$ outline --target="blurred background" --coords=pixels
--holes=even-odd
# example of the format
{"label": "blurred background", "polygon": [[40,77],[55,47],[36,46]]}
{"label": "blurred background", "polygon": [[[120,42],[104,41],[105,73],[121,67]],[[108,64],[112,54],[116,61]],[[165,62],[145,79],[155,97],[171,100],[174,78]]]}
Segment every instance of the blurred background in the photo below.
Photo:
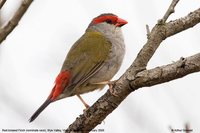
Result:
{"label": "blurred background", "polygon": [[[55,78],[59,72],[66,55],[68,51],[73,44],[85,31],[92,18],[96,17],[102,13],[113,13],[130,22],[122,28],[124,35],[126,46],[126,55],[122,66],[120,70],[114,78],[117,79],[123,74],[133,61],[139,51],[143,46],[147,40],[145,24],[149,24],[150,29],[156,24],[158,19],[162,18],[172,0],[161,1],[155,0],[103,0],[99,1],[89,0],[75,0],[71,1],[61,0],[35,0],[24,15],[19,24],[14,30],[0,46],[0,132],[4,129],[66,129],[83,111],[84,107],[77,97],[72,97],[61,100],[48,106],[34,122],[30,123],[27,121],[37,108],[42,104],[49,94],[54,84]],[[200,107],[199,103],[200,99],[199,81],[200,77],[200,73],[195,73],[174,81],[148,88],[142,88],[132,93],[121,103],[119,107],[115,110],[99,125],[94,129],[104,129],[104,132],[109,133],[113,132],[118,133],[126,132],[127,133],[170,133],[169,126],[175,129],[184,129],[184,124],[189,123],[194,133],[200,133]],[[177,60],[181,57],[186,57],[200,52],[200,48],[199,44],[200,40],[200,24],[195,27],[180,33],[165,40],[158,49],[148,64],[148,69],[171,63]],[[176,19],[184,16],[200,7],[200,1],[194,0],[181,0],[175,8],[175,13],[171,15],[168,21]],[[18,7],[21,1],[19,0],[8,0],[2,9],[1,16],[1,25],[6,24]],[[101,91],[95,91],[81,96],[91,105],[101,96],[105,93],[108,87]]]}

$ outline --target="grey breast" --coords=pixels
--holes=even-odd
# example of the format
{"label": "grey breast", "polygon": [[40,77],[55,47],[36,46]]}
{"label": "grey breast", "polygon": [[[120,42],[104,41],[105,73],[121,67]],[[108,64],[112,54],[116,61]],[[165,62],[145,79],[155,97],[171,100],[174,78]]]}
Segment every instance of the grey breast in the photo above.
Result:
{"label": "grey breast", "polygon": [[116,27],[116,26],[105,23],[102,23],[94,27],[92,27],[90,28],[101,33],[111,42],[112,46],[112,47],[108,60],[106,60],[104,64],[100,70],[95,74],[90,82],[100,82],[109,80],[116,74],[120,67],[122,63],[124,57],[125,51],[125,47],[124,40],[121,29],[120,27]]}

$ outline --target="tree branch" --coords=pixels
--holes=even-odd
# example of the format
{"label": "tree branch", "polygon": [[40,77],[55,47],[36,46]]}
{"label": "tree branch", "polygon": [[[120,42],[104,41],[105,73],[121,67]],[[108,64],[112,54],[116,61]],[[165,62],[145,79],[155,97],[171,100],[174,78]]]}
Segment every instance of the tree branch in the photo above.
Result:
{"label": "tree branch", "polygon": [[138,69],[136,70],[145,69],[149,61],[163,40],[164,40],[168,37],[169,37],[185,30],[190,28],[194,26],[200,22],[200,8],[190,13],[186,16],[182,18],[174,20],[164,24],[158,24],[154,26],[149,36],[147,43],[146,43],[138,54],[135,60],[132,64],[130,68],[128,70],[130,74],[128,74],[128,79],[131,80],[134,78],[135,72],[136,67]]}
{"label": "tree branch", "polygon": [[33,1],[34,0],[23,0],[23,1],[18,9],[14,15],[11,19],[7,24],[8,25],[4,26],[1,30],[0,28],[0,45],[13,30],[18,24],[18,23],[28,8]]}
{"label": "tree branch", "polygon": [[5,0],[0,0],[0,11],[1,9],[5,3],[7,1]]}
{"label": "tree branch", "polygon": [[[184,17],[167,23],[157,24],[153,27],[152,31],[149,33],[149,37],[146,43],[140,51],[132,64],[127,70],[117,81],[113,86],[113,90],[114,90],[117,97],[113,95],[108,91],[101,97],[86,111],[81,115],[70,125],[66,131],[66,133],[73,132],[73,131],[80,132],[89,132],[104,120],[113,110],[117,108],[120,103],[132,92],[140,87],[149,86],[166,82],[175,79],[182,77],[190,73],[200,71],[200,63],[199,54],[187,58],[171,64],[150,70],[145,70],[148,63],[151,58],[163,40],[164,40],[168,37],[190,28],[194,26],[200,22],[200,9],[197,9]],[[146,73],[151,73],[151,77],[156,71],[157,77],[149,78],[147,76],[145,82],[139,77],[149,75]],[[172,73],[176,73],[176,75],[170,75]],[[173,71],[171,73],[167,70]],[[156,78],[160,76],[160,79]]]}
{"label": "tree branch", "polygon": [[131,82],[131,86],[138,88],[156,85],[159,84],[174,80],[195,72],[199,72],[200,70],[200,53],[197,54],[186,58],[182,58],[178,61],[171,64],[166,65],[154,68],[155,69],[145,70],[136,74],[135,76],[135,80]]}
{"label": "tree branch", "polygon": [[171,14],[175,12],[175,8],[176,4],[180,1],[178,0],[173,0],[169,7],[167,11],[163,17],[163,18],[158,21],[158,23],[165,23],[168,18]]}
{"label": "tree branch", "polygon": [[172,21],[169,22],[165,25],[163,26],[167,26],[164,28],[166,28],[166,32],[165,37],[169,37],[180,32],[189,28],[191,28],[200,22],[200,8],[190,13],[186,16],[182,18]]}

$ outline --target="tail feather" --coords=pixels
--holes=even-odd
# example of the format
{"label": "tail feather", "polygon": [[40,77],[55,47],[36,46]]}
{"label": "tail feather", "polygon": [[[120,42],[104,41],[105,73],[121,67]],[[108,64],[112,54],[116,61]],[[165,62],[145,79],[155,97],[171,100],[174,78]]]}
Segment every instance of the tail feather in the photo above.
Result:
{"label": "tail feather", "polygon": [[55,85],[52,90],[48,98],[47,99],[31,117],[29,120],[29,122],[31,122],[36,119],[39,114],[52,102],[56,100],[57,100],[57,99],[62,92],[63,94],[63,92],[65,88],[69,83],[70,81],[70,77],[71,73],[70,72],[66,70],[67,71],[64,71],[60,72],[58,76],[57,76],[55,81]]}
{"label": "tail feather", "polygon": [[38,109],[39,110],[35,110],[37,111],[33,114],[29,120],[29,122],[31,122],[36,119],[41,112],[52,102],[52,100],[48,98]]}

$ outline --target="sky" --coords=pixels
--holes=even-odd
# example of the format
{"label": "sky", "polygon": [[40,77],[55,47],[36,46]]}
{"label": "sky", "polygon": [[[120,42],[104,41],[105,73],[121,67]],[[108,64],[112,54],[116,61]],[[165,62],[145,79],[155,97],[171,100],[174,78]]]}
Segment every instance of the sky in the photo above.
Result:
{"label": "sky", "polygon": [[[4,129],[66,129],[79,115],[83,113],[84,106],[76,96],[64,99],[56,102],[47,107],[34,122],[29,123],[28,120],[37,108],[42,104],[49,94],[54,84],[55,78],[59,72],[66,55],[72,45],[84,32],[91,20],[95,17],[103,13],[113,13],[128,21],[128,24],[122,27],[126,45],[126,54],[121,68],[113,79],[118,79],[132,63],[136,56],[147,40],[145,24],[149,24],[150,30],[164,14],[170,4],[171,0],[165,1],[151,0],[147,1],[143,0],[103,0],[99,1],[89,0],[75,0],[71,1],[61,0],[57,1],[53,0],[35,0],[30,7],[18,25],[15,29],[0,46],[0,133]],[[189,123],[194,133],[200,132],[200,108],[199,104],[200,98],[200,92],[198,82],[200,78],[200,73],[194,73],[183,78],[159,85],[151,87],[144,87],[132,93],[99,125],[95,129],[99,130],[103,129],[106,133],[114,132],[119,133],[125,132],[130,133],[134,132],[139,133],[170,133],[169,126],[175,129],[183,129],[185,124]],[[196,26],[164,40],[150,61],[147,67],[148,69],[171,63],[178,60],[182,57],[187,57],[199,52],[200,48],[199,44],[200,40],[200,24]],[[182,17],[199,8],[200,1],[194,0],[180,0],[175,9],[175,13],[170,16],[168,21]],[[6,3],[1,12],[1,24],[5,25],[12,16],[21,1],[9,0]],[[96,91],[81,95],[87,103],[91,105],[108,90],[107,86],[101,91]]]}

